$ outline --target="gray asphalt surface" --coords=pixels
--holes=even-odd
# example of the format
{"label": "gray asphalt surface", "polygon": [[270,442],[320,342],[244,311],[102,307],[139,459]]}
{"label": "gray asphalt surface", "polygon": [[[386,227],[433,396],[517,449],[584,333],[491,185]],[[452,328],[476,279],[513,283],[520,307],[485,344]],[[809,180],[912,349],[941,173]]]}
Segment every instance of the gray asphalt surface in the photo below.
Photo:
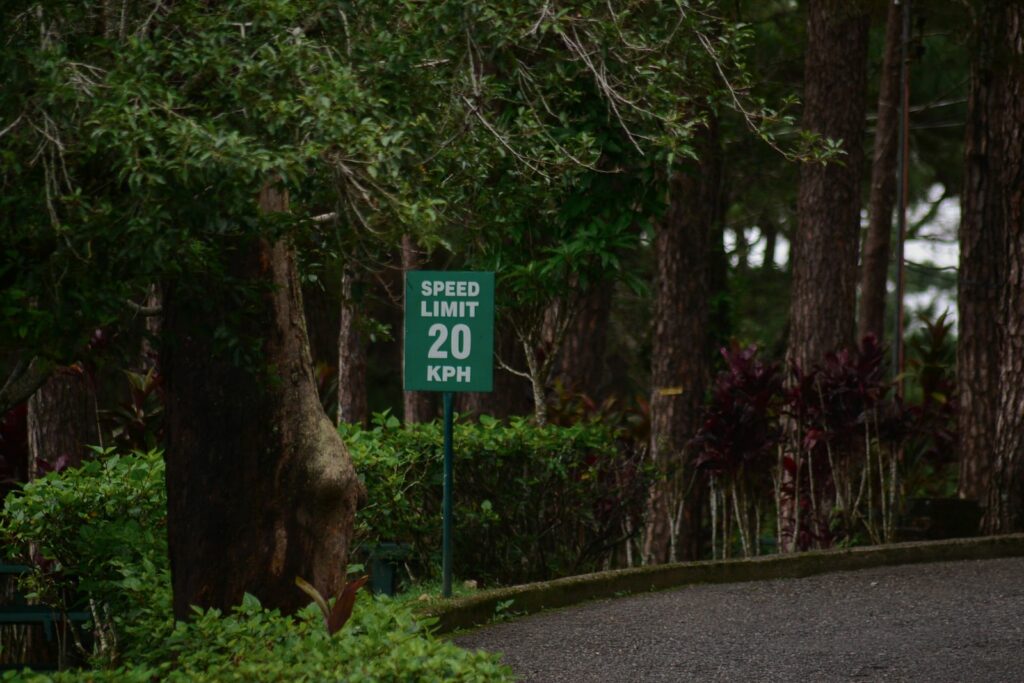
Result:
{"label": "gray asphalt surface", "polygon": [[598,602],[537,615],[480,629],[454,639],[460,646],[504,653],[505,662],[525,681],[622,682],[659,681],[991,681],[1024,682],[1024,558],[901,566],[823,575],[817,577],[724,585],[705,585]]}

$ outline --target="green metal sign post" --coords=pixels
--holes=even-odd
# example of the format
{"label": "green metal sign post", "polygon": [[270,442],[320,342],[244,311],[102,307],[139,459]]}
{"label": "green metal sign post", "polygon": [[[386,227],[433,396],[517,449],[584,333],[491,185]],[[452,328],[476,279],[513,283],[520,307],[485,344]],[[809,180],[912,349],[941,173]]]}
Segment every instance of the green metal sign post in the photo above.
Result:
{"label": "green metal sign post", "polygon": [[403,376],[405,391],[443,391],[444,417],[443,521],[443,597],[450,597],[452,578],[453,399],[455,392],[490,392],[493,387],[494,274],[490,272],[448,271],[411,271],[406,274],[405,293]]}

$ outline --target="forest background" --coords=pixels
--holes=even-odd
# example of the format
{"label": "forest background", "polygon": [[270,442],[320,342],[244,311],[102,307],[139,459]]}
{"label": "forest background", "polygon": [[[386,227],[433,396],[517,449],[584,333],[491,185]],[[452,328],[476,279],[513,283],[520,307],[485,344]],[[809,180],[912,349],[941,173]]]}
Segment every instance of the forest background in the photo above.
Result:
{"label": "forest background", "polygon": [[[326,595],[344,585],[357,509],[378,490],[351,460],[360,437],[346,425],[430,422],[438,416],[436,396],[401,392],[402,273],[413,268],[494,270],[498,278],[495,392],[461,395],[457,407],[467,423],[526,416],[536,430],[594,420],[618,430],[611,489],[643,471],[634,512],[617,521],[616,565],[760,551],[765,528],[780,551],[895,538],[899,506],[914,495],[974,500],[990,533],[1022,528],[1024,392],[1021,124],[1024,120],[1019,3],[993,0],[922,4],[903,28],[903,4],[836,0],[732,2],[297,2],[279,0],[73,3],[13,1],[2,17],[0,330],[2,449],[9,485],[119,450],[165,448],[168,537],[175,612],[184,617],[192,604],[231,607],[247,592],[288,610],[302,605],[293,577],[305,576]],[[898,189],[908,198],[906,312],[897,323],[893,231]],[[900,67],[910,70],[907,153],[899,145]],[[890,354],[897,325],[909,337],[905,363]]]}

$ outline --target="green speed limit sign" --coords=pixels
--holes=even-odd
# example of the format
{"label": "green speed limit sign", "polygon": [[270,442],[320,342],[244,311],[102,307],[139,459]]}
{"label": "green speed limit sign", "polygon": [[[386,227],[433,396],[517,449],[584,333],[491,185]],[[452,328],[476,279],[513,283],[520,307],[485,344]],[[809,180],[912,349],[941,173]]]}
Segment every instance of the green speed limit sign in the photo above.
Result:
{"label": "green speed limit sign", "polygon": [[411,271],[406,274],[405,292],[404,387],[406,391],[487,392],[492,391],[494,304],[494,276],[493,272]]}

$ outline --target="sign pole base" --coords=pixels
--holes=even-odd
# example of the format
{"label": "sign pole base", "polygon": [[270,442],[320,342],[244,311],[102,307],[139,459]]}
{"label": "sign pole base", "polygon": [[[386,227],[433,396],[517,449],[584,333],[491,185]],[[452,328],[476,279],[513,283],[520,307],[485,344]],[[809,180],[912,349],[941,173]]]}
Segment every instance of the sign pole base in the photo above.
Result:
{"label": "sign pole base", "polygon": [[452,526],[453,505],[452,501],[453,471],[453,451],[452,442],[453,420],[453,392],[443,392],[444,416],[444,448],[443,493],[443,574],[442,595],[446,598],[451,597],[452,591],[452,557],[453,553]]}

